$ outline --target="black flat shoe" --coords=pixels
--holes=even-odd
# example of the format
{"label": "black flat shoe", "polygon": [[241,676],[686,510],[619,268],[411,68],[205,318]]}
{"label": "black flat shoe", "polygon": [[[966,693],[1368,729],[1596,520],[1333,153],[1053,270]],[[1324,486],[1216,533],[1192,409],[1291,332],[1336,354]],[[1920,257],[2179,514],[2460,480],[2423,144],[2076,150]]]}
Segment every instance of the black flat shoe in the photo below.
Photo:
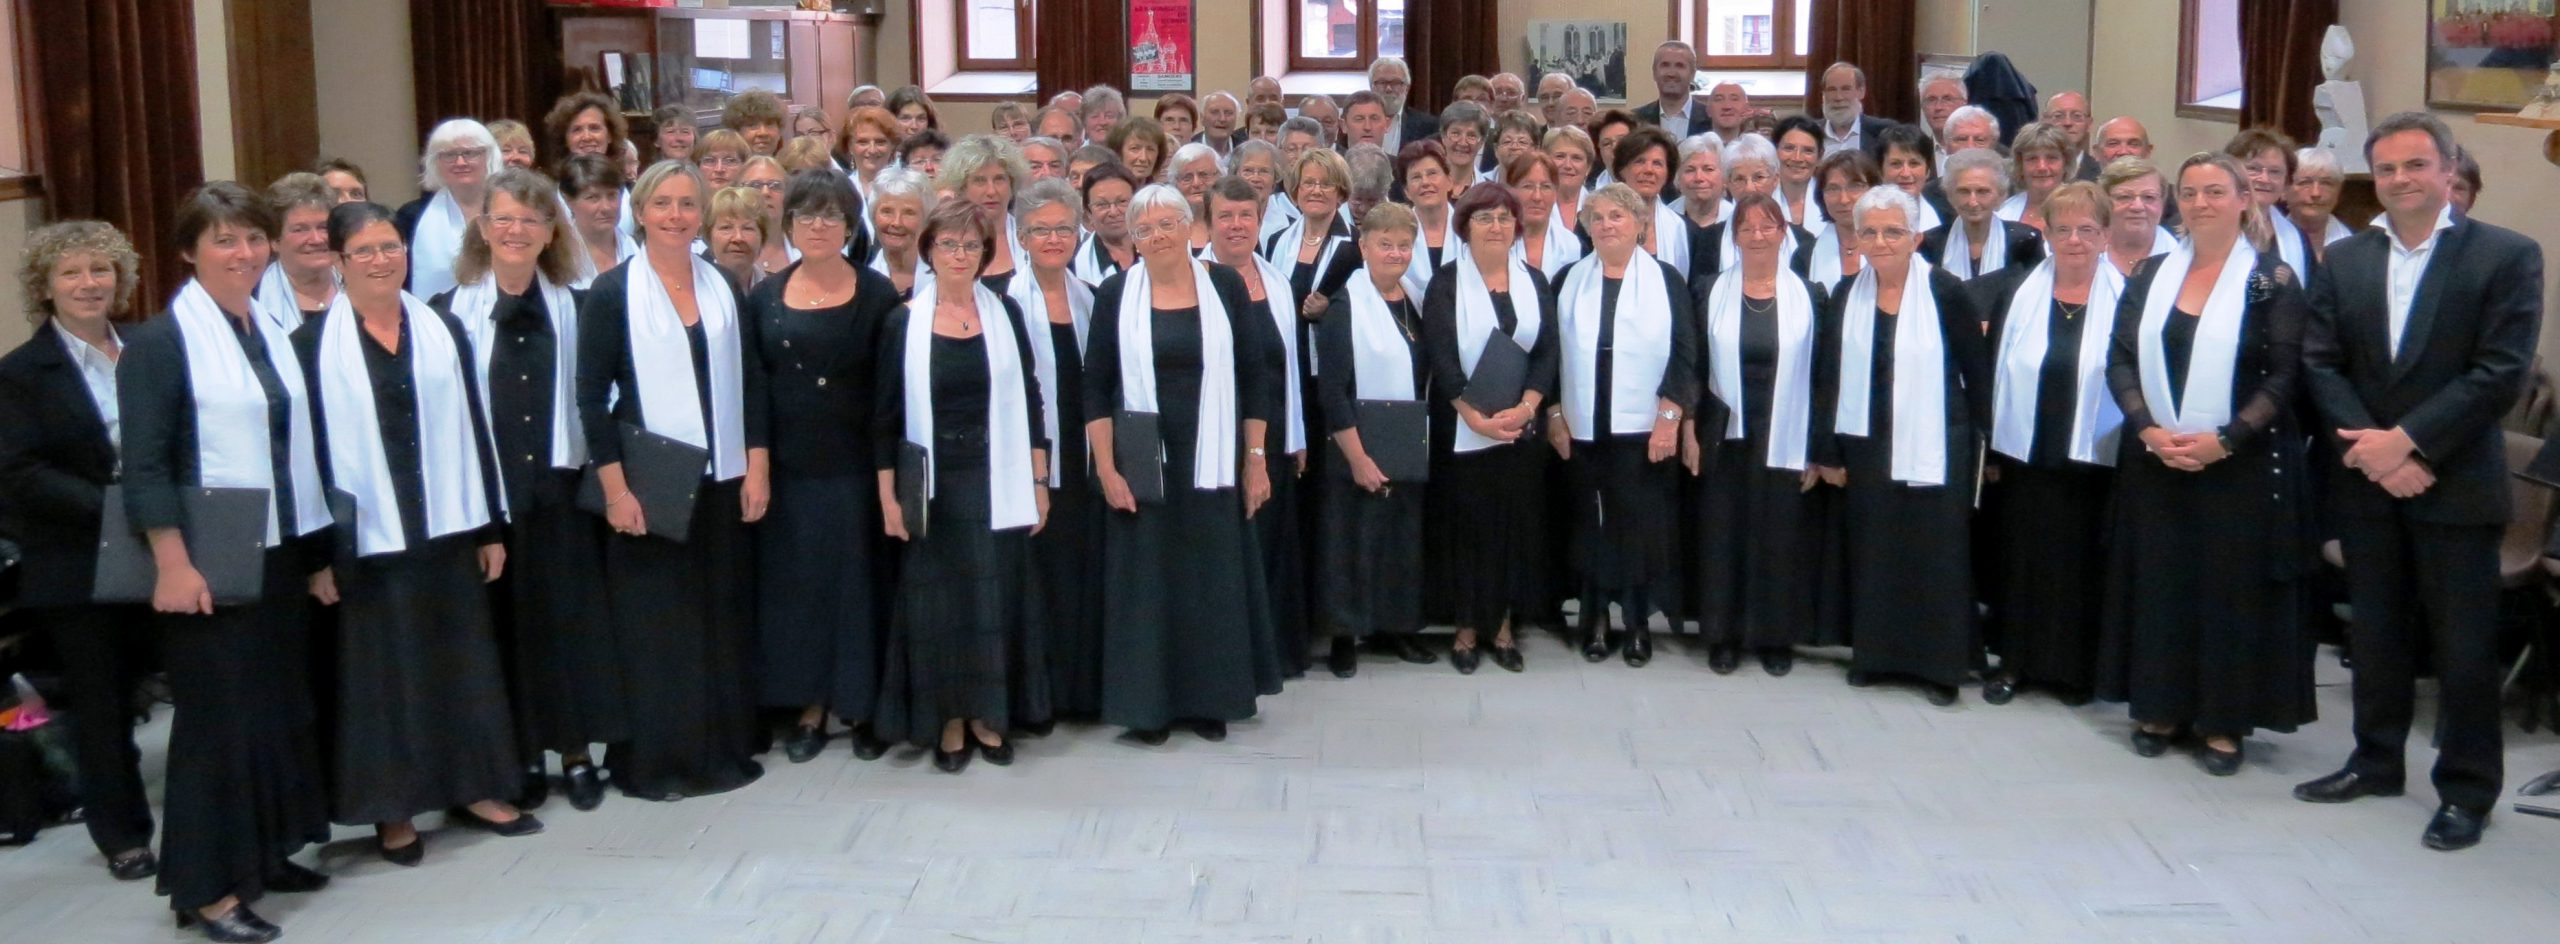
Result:
{"label": "black flat shoe", "polygon": [[1224,721],[1212,720],[1203,720],[1196,723],[1195,731],[1204,740],[1214,742],[1222,742],[1228,737],[1228,726]]}
{"label": "black flat shoe", "polygon": [[1612,649],[1608,629],[1608,620],[1604,606],[1598,608],[1586,607],[1580,617],[1580,632],[1582,636],[1581,653],[1586,662],[1597,663],[1607,659]]}
{"label": "black flat shoe", "polygon": [[792,763],[805,763],[815,758],[830,739],[823,722],[816,724],[803,724],[796,726],[792,733],[784,739],[783,746],[786,757]]}
{"label": "black flat shoe", "polygon": [[263,878],[265,890],[280,893],[304,893],[315,892],[326,887],[330,881],[329,876],[285,859],[274,870]]}
{"label": "black flat shoe", "polygon": [[2164,755],[2170,748],[2176,736],[2176,731],[2156,732],[2146,730],[2137,725],[2131,735],[2131,744],[2136,754],[2141,757],[2154,758]]}
{"label": "black flat shoe", "polygon": [[1641,624],[1629,628],[1622,654],[1625,664],[1631,667],[1640,668],[1650,663],[1653,652],[1649,627]]}
{"label": "black flat shoe", "polygon": [[2227,777],[2236,774],[2241,768],[2245,759],[2245,747],[2235,746],[2235,749],[2227,752],[2214,749],[2209,746],[2203,746],[2199,752],[2199,759],[2203,768],[2208,774],[2218,777]]}
{"label": "black flat shoe", "polygon": [[965,741],[963,745],[958,751],[945,752],[937,746],[934,752],[934,767],[944,773],[957,774],[966,768],[972,756],[973,752]]}
{"label": "black flat shoe", "polygon": [[1018,724],[1019,732],[1025,736],[1045,738],[1051,735],[1055,731],[1056,723],[1055,719],[1048,719],[1037,722]]}
{"label": "black flat shoe", "polygon": [[1933,706],[1944,707],[1955,704],[1958,696],[1956,688],[1951,685],[1924,682],[1922,685],[1927,699]]}
{"label": "black flat shoe", "polygon": [[998,766],[1008,766],[1013,762],[1015,755],[1014,746],[1010,740],[1004,740],[992,745],[976,740],[973,735],[972,739],[979,753],[988,763]]}
{"label": "black flat shoe", "polygon": [[159,864],[154,853],[148,847],[128,851],[110,859],[108,866],[111,876],[120,881],[133,881],[156,876],[159,871]]}
{"label": "black flat shoe", "polygon": [[2387,781],[2343,769],[2335,773],[2295,786],[2292,796],[2303,802],[2331,804],[2348,802],[2365,797],[2396,797],[2404,794],[2404,782],[2395,780]]}
{"label": "black flat shoe", "polygon": [[523,810],[538,808],[548,800],[551,790],[550,779],[543,765],[536,763],[527,767],[519,794],[514,799],[514,805]]}
{"label": "black flat shoe", "polygon": [[1736,671],[1740,665],[1741,652],[1739,646],[1721,643],[1709,646],[1708,666],[1716,675],[1729,675]]}
{"label": "black flat shoe", "polygon": [[1874,680],[1867,671],[1852,669],[1846,672],[1845,679],[1847,685],[1854,688],[1863,688],[1870,687]]}
{"label": "black flat shoe", "polygon": [[1169,729],[1132,729],[1127,732],[1129,737],[1146,746],[1160,746],[1168,742],[1170,734]]}
{"label": "black flat shoe", "polygon": [[868,724],[851,729],[849,733],[856,759],[867,761],[874,761],[885,755],[890,748],[889,743],[883,739]]}
{"label": "black flat shoe", "polygon": [[1473,675],[1481,663],[1482,654],[1478,646],[1461,649],[1453,649],[1451,655],[1451,663],[1458,673],[1464,675]]}
{"label": "black flat shoe", "polygon": [[2481,838],[2489,815],[2487,811],[2472,811],[2450,804],[2443,804],[2435,813],[2423,835],[2423,843],[2428,848],[2440,851],[2458,851],[2477,845]]}
{"label": "black flat shoe", "polygon": [[581,762],[567,766],[564,770],[565,792],[573,808],[580,811],[592,811],[600,805],[604,796],[604,788],[599,771],[592,763]]}
{"label": "black flat shoe", "polygon": [[2016,691],[2016,680],[2003,676],[1994,676],[1984,681],[1982,696],[1985,702],[1994,705],[2006,705],[2014,699]]}
{"label": "black flat shoe", "polygon": [[1429,649],[1416,633],[1380,633],[1377,638],[1380,644],[1404,662],[1411,664],[1430,664],[1438,661],[1438,656]]}
{"label": "black flat shoe", "polygon": [[1525,668],[1525,661],[1522,653],[1517,646],[1495,646],[1491,657],[1495,664],[1508,672],[1515,673],[1523,672]]}
{"label": "black flat shoe", "polygon": [[192,910],[178,911],[175,917],[176,926],[181,930],[194,929],[210,940],[227,944],[259,944],[275,940],[282,935],[281,929],[259,918],[244,903],[235,906],[228,912],[218,917],[207,918]]}
{"label": "black flat shoe", "polygon": [[1794,662],[1792,649],[1783,648],[1773,648],[1760,651],[1760,659],[1765,673],[1773,677],[1784,677],[1791,672]]}
{"label": "black flat shoe", "polygon": [[424,851],[423,834],[419,834],[410,843],[396,848],[384,845],[377,838],[377,849],[382,859],[392,864],[407,867],[416,867],[422,862]]}
{"label": "black flat shoe", "polygon": [[447,822],[452,825],[485,831],[501,837],[512,838],[537,834],[543,831],[545,825],[531,814],[520,811],[514,819],[502,822],[488,819],[479,815],[466,806],[458,806],[447,810]]}
{"label": "black flat shoe", "polygon": [[1343,679],[1355,677],[1358,668],[1357,641],[1347,636],[1335,636],[1331,642],[1327,662],[1329,669],[1335,677]]}

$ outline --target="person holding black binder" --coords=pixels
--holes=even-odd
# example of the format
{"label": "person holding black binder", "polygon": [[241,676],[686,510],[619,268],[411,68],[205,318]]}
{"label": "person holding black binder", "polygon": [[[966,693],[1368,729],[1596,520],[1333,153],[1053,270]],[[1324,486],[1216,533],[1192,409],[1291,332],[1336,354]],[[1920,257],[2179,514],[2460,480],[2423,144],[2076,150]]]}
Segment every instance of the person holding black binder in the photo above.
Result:
{"label": "person holding black binder", "polygon": [[1084,380],[1089,436],[1106,503],[1104,580],[1105,594],[1104,718],[1150,746],[1163,743],[1173,722],[1188,721],[1206,740],[1224,739],[1228,723],[1253,716],[1257,697],[1279,692],[1283,673],[1256,542],[1247,522],[1268,499],[1267,430],[1278,409],[1268,351],[1278,343],[1267,319],[1252,318],[1248,291],[1232,270],[1190,256],[1188,202],[1171,186],[1151,185],[1137,192],[1129,214],[1141,263],[1103,283],[1096,292]]}
{"label": "person holding black binder", "polygon": [[[130,329],[117,372],[125,517],[147,542],[151,589],[173,699],[185,705],[169,732],[160,886],[183,927],[196,927],[216,941],[267,941],[282,932],[249,909],[265,892],[316,891],[328,878],[285,858],[302,845],[326,842],[330,826],[305,668],[312,598],[335,604],[337,589],[323,544],[332,520],[320,474],[307,379],[284,330],[255,316],[251,295],[270,258],[276,223],[264,200],[234,182],[217,181],[196,189],[181,203],[173,226],[174,246],[194,270],[165,315]],[[243,494],[260,509],[232,528],[228,502]],[[101,551],[100,583],[110,575]]]}
{"label": "person holding black binder", "polygon": [[1548,443],[1571,465],[1577,488],[1572,546],[1581,583],[1582,656],[1593,663],[1611,654],[1606,606],[1621,604],[1628,629],[1623,656],[1630,667],[1648,664],[1653,653],[1647,623],[1654,606],[1673,602],[1678,584],[1677,483],[1672,466],[1680,424],[1698,399],[1698,335],[1689,293],[1678,271],[1639,247],[1659,205],[1621,183],[1611,183],[1583,202],[1582,221],[1595,250],[1569,270],[1557,302],[1562,397],[1546,411]]}
{"label": "person holding black binder", "polygon": [[425,845],[410,819],[421,813],[450,809],[448,819],[511,837],[539,833],[542,823],[507,802],[522,786],[506,687],[483,584],[498,579],[505,566],[499,487],[469,337],[461,323],[403,292],[407,254],[389,209],[370,202],[342,204],[330,213],[328,240],[345,286],[326,313],[295,331],[293,341],[315,393],[320,464],[340,523],[335,567],[342,594],[332,800],[338,822],[376,827],[379,855],[396,865],[417,866]]}
{"label": "person holding black binder", "polygon": [[758,729],[746,666],[752,652],[752,549],[745,526],[763,518],[769,500],[766,374],[761,359],[743,355],[755,347],[757,324],[741,317],[742,300],[734,282],[689,250],[705,216],[708,192],[697,169],[679,162],[661,162],[643,173],[632,195],[642,253],[600,276],[580,306],[577,401],[594,468],[581,486],[580,505],[601,511],[612,531],[606,546],[606,585],[632,706],[628,741],[610,746],[608,761],[615,786],[627,795],[662,801],[723,792],[753,782],[763,771],[754,759]]}
{"label": "person holding black binder", "polygon": [[1457,622],[1451,661],[1461,674],[1472,674],[1483,660],[1487,632],[1494,664],[1516,673],[1525,667],[1514,633],[1516,620],[1541,614],[1549,601],[1549,560],[1546,521],[1548,452],[1535,436],[1540,406],[1552,399],[1557,372],[1556,297],[1543,274],[1512,251],[1524,217],[1521,201],[1509,187],[1470,187],[1453,210],[1463,248],[1424,297],[1422,351],[1429,369],[1435,431],[1446,447],[1436,450],[1425,537],[1428,560],[1438,562],[1430,580],[1444,589]]}
{"label": "person holding black binder", "polygon": [[1422,627],[1422,520],[1428,470],[1428,374],[1420,342],[1422,317],[1405,275],[1418,249],[1418,224],[1414,213],[1400,204],[1380,204],[1363,219],[1358,247],[1364,264],[1342,287],[1339,301],[1318,328],[1317,359],[1336,367],[1319,375],[1317,388],[1329,441],[1331,474],[1324,476],[1319,595],[1324,626],[1332,635],[1330,662],[1338,673],[1354,660],[1356,643],[1373,637],[1411,662],[1437,661],[1415,637]]}
{"label": "person holding black binder", "polygon": [[886,535],[906,542],[893,618],[888,629],[876,716],[881,730],[915,745],[932,745],[936,769],[958,774],[975,753],[1002,767],[1014,759],[1011,729],[1050,720],[1044,603],[1029,543],[1048,515],[1047,466],[1050,458],[1034,358],[1019,306],[981,282],[990,259],[1003,249],[994,238],[999,221],[968,202],[951,200],[929,216],[921,235],[933,274],[906,307],[893,311],[881,335],[872,426],[879,506]]}
{"label": "person holding black binder", "polygon": [[1300,480],[1310,465],[1306,429],[1305,389],[1300,382],[1303,351],[1298,339],[1298,298],[1282,268],[1255,254],[1269,203],[1245,177],[1231,175],[1212,184],[1204,199],[1210,214],[1211,248],[1202,258],[1234,269],[1246,287],[1252,316],[1271,322],[1276,342],[1268,353],[1278,393],[1274,402],[1280,412],[1272,424],[1271,497],[1253,520],[1285,674],[1293,678],[1304,674],[1309,662],[1312,580],[1308,572],[1307,531],[1302,526]]}
{"label": "person holding black binder", "polygon": [[1043,734],[1054,720],[1090,721],[1100,716],[1103,667],[1102,500],[1092,478],[1083,378],[1093,301],[1092,288],[1072,273],[1082,200],[1062,178],[1030,183],[1015,201],[1026,265],[1016,268],[1005,293],[1020,307],[1041,393],[1042,436],[1051,444],[1046,480],[1051,505],[1046,523],[1031,539],[1033,563],[1041,570],[1040,590],[1045,604],[1051,720],[1023,725],[1028,734]]}

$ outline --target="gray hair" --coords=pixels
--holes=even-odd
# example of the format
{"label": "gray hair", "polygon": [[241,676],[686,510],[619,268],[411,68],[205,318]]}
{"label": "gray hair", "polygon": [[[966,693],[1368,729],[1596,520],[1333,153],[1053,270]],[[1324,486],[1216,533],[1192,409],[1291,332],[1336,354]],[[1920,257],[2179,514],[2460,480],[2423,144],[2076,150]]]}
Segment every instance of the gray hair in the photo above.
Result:
{"label": "gray hair", "polygon": [[1359,196],[1383,196],[1392,189],[1394,177],[1394,162],[1380,147],[1370,144],[1360,144],[1353,147],[1344,154],[1350,173],[1349,194]]}
{"label": "gray hair", "polygon": [[1951,188],[1963,173],[1976,170],[1986,170],[1990,172],[1995,185],[2004,197],[2011,192],[2013,184],[2010,178],[2008,162],[1995,152],[1985,148],[1968,148],[1949,155],[1942,170],[1942,177]]}
{"label": "gray hair", "polygon": [[1440,127],[1444,130],[1455,124],[1473,124],[1481,135],[1486,130],[1489,123],[1489,113],[1485,106],[1469,101],[1454,101],[1439,114]]}
{"label": "gray hair", "polygon": [[1774,145],[1764,136],[1754,133],[1745,133],[1724,144],[1721,154],[1721,163],[1728,174],[1745,164],[1758,162],[1773,171],[1777,168],[1778,157]]}
{"label": "gray hair", "polygon": [[1579,212],[1577,222],[1586,227],[1590,224],[1597,210],[1604,204],[1613,205],[1627,212],[1637,220],[1640,226],[1650,226],[1654,218],[1647,199],[1622,182],[1613,182],[1590,194],[1590,199],[1584,201]]}
{"label": "gray hair", "polygon": [[[1890,210],[1900,212],[1904,217],[1906,228],[1917,228],[1920,217],[1920,204],[1917,199],[1897,186],[1874,186],[1855,202],[1851,216],[1852,230],[1862,227],[1864,219],[1869,213]],[[1988,153],[1975,148],[1963,153]]]}
{"label": "gray hair", "polygon": [[2297,167],[2294,176],[2295,180],[2314,175],[2324,176],[2334,183],[2342,183],[2344,179],[2343,170],[2333,153],[2326,149],[2317,147],[2305,147],[2298,150],[2296,157]]}
{"label": "gray hair", "polygon": [[1292,133],[1301,133],[1309,135],[1314,138],[1320,147],[1329,147],[1333,144],[1322,123],[1310,117],[1299,115],[1288,119],[1280,126],[1279,133],[1282,137]]}
{"label": "gray hair", "polygon": [[1923,75],[1918,81],[1916,86],[1917,92],[1920,96],[1925,98],[1930,87],[1941,82],[1953,83],[1969,97],[1969,91],[1961,77],[1943,72]]}
{"label": "gray hair", "polygon": [[[1017,150],[1026,151],[1033,147],[1045,147],[1055,152],[1062,163],[1066,160],[1071,151],[1069,147],[1054,137],[1036,135],[1024,139],[1018,146]],[[1027,154],[1024,158],[1027,163]]]}
{"label": "gray hair", "polygon": [[421,157],[420,186],[427,192],[441,191],[444,183],[436,153],[449,145],[475,145],[483,148],[482,170],[485,179],[499,163],[498,145],[493,135],[483,123],[469,118],[447,119],[435,127],[427,138]]}
{"label": "gray hair", "polygon": [[1178,173],[1178,169],[1192,162],[1205,158],[1209,160],[1214,168],[1223,173],[1224,168],[1215,149],[1204,143],[1195,141],[1181,145],[1164,165],[1164,169]]}
{"label": "gray hair", "polygon": [[1141,216],[1160,211],[1174,212],[1186,226],[1195,220],[1187,199],[1174,187],[1168,184],[1154,183],[1141,188],[1132,198],[1127,210],[1127,219],[1133,223]]}
{"label": "gray hair", "polygon": [[1561,71],[1552,71],[1539,76],[1538,85],[1544,85],[1549,78],[1561,79],[1570,85],[1574,83],[1574,76]]}
{"label": "gray hair", "polygon": [[1367,70],[1367,75],[1372,84],[1376,81],[1382,71],[1391,68],[1403,74],[1409,83],[1412,79],[1412,71],[1404,59],[1397,56],[1382,56],[1372,61]]}
{"label": "gray hair", "polygon": [[1979,106],[1968,104],[1957,109],[1950,113],[1943,127],[1952,128],[1961,122],[1980,121],[1987,124],[1993,137],[1997,138],[2000,133],[2000,121],[1988,111]]}
{"label": "gray hair", "polygon": [[1224,98],[1241,110],[1242,102],[1232,93],[1222,89],[1208,94],[1200,99],[1204,107],[1209,100],[1220,98]]}
{"label": "gray hair", "polygon": [[1723,161],[1722,155],[1726,147],[1720,136],[1712,131],[1704,131],[1682,139],[1679,143],[1679,162],[1684,164],[1692,157],[1701,152],[1712,152],[1718,155],[1720,166]]}
{"label": "gray hair", "polygon": [[894,165],[880,170],[874,179],[872,203],[876,205],[890,198],[904,198],[916,200],[921,210],[929,215],[935,203],[935,189],[921,171],[900,165]]}
{"label": "gray hair", "polygon": [[1277,172],[1283,157],[1278,147],[1268,142],[1257,139],[1248,139],[1235,145],[1228,156],[1224,166],[1225,173],[1236,174],[1248,156],[1259,154],[1267,158]]}
{"label": "gray hair", "polygon": [[990,164],[1001,166],[1010,178],[1012,188],[1018,191],[1029,177],[1028,165],[1017,147],[1009,139],[993,134],[972,134],[963,137],[944,153],[938,170],[937,187],[957,193],[962,190],[968,179]]}
{"label": "gray hair", "polygon": [[1082,205],[1074,190],[1062,179],[1053,178],[1034,182],[1016,194],[1015,209],[1016,217],[1024,217],[1053,205],[1065,206],[1069,211],[1071,225],[1082,226]]}
{"label": "gray hair", "polygon": [[1107,85],[1096,85],[1082,91],[1082,102],[1078,113],[1080,118],[1089,116],[1107,106],[1120,108],[1124,115],[1128,112],[1125,101],[1119,91]]}

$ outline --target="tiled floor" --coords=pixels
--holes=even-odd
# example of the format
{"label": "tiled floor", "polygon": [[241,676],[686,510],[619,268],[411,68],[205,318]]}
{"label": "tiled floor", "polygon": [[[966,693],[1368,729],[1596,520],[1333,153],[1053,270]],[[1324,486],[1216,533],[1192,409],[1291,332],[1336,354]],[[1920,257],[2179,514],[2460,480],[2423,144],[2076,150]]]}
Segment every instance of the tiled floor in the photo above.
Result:
{"label": "tiled floor", "polygon": [[[1215,745],[1184,735],[1150,750],[1086,728],[1023,743],[1017,765],[943,776],[912,752],[859,763],[840,741],[809,765],[774,761],[763,781],[731,795],[662,806],[616,797],[588,815],[552,803],[547,835],[519,840],[433,832],[425,866],[408,872],[369,857],[369,831],[349,830],[322,857],[338,881],[320,895],[275,897],[259,907],[296,941],[437,942],[1464,942],[2484,942],[2536,940],[2560,925],[2560,822],[2500,812],[2483,847],[2459,856],[2428,852],[2416,840],[2434,800],[2418,781],[2409,797],[2322,808],[2291,801],[2288,787],[2337,765],[2349,745],[2343,674],[2324,657],[2320,724],[2252,741],[2246,771],[2217,781],[2180,755],[2146,761],[2130,754],[2120,708],[2068,709],[2038,694],[1990,708],[1969,689],[1959,707],[1933,708],[1911,690],[1845,688],[1837,664],[1812,658],[1788,678],[1707,674],[1701,655],[1670,646],[1647,670],[1587,664],[1540,636],[1524,676],[1369,661],[1355,681],[1312,676],[1265,703],[1265,716]],[[176,941],[160,898],[106,878],[81,834],[67,828],[0,857],[0,941]],[[2513,735],[2510,786],[2560,763],[2560,739]],[[165,720],[147,733],[153,779]]]}

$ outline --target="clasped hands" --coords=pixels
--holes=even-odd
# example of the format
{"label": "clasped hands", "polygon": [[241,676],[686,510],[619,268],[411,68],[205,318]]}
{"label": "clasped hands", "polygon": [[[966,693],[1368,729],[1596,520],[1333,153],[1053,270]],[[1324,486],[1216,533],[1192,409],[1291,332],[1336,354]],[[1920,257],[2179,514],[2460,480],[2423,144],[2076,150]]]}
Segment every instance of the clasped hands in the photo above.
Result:
{"label": "clasped hands", "polygon": [[2147,449],[2169,468],[2182,471],[2195,472],[2230,455],[2218,434],[2210,432],[2198,433],[2177,433],[2155,426],[2143,431],[2140,436]]}
{"label": "clasped hands", "polygon": [[2435,476],[2418,454],[2416,444],[2402,428],[2388,429],[2337,429],[2337,435],[2349,444],[2342,460],[2345,467],[2360,471],[2394,498],[2411,498],[2423,493],[2435,483]]}

